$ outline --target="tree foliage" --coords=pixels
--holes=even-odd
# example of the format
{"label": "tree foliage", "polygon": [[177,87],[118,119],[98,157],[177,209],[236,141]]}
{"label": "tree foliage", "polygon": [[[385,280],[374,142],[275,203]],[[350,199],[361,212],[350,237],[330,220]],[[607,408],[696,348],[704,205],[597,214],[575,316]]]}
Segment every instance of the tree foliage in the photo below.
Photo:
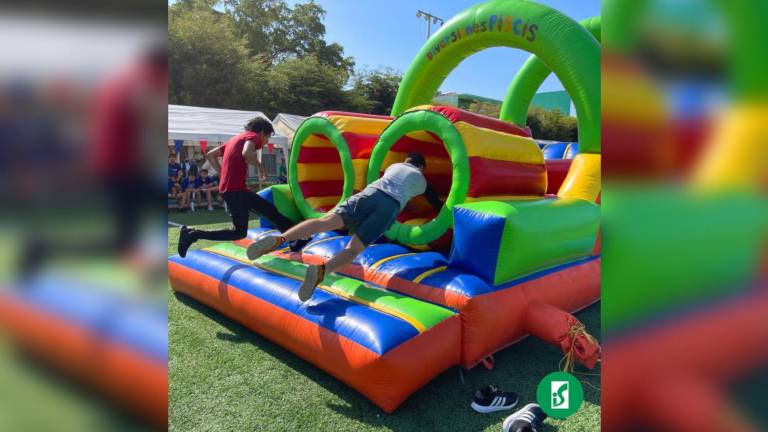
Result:
{"label": "tree foliage", "polygon": [[578,131],[576,118],[563,114],[559,109],[549,110],[545,110],[539,107],[534,107],[529,110],[527,117],[527,124],[531,129],[533,137],[538,139],[559,141],[578,142]]}
{"label": "tree foliage", "polygon": [[169,46],[169,98],[174,103],[205,106],[217,106],[228,107],[235,106],[249,76],[254,68],[244,41],[235,35],[233,22],[226,15],[217,15],[209,10],[192,8],[178,11],[169,22],[168,32]]}
{"label": "tree foliage", "polygon": [[475,101],[470,104],[468,111],[474,112],[480,114],[495,118],[499,118],[500,105],[488,102]]}
{"label": "tree foliage", "polygon": [[375,114],[390,115],[402,76],[400,73],[390,68],[385,68],[381,69],[371,69],[358,72],[354,79],[353,90],[370,102],[367,112]]}
{"label": "tree foliage", "polygon": [[325,40],[325,10],[312,0],[290,6],[283,0],[178,0],[169,7],[169,30],[170,66],[169,99],[171,103],[258,110],[271,115],[281,112],[307,115],[325,109],[340,109],[364,112],[388,113],[394,99],[400,75],[390,70],[365,70],[355,74],[353,58],[344,55],[344,48],[337,43],[328,44]]}

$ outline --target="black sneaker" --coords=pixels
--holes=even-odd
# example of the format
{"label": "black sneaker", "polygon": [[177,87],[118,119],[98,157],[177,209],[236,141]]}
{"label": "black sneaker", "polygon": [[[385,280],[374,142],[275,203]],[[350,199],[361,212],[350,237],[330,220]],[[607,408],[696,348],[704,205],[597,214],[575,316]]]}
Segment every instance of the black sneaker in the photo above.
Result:
{"label": "black sneaker", "polygon": [[503,423],[503,432],[538,432],[542,430],[542,425],[543,421],[547,416],[543,411],[538,404],[533,403],[528,405],[506,418]]}
{"label": "black sneaker", "polygon": [[179,255],[183,258],[185,257],[189,248],[195,241],[191,234],[191,230],[186,226],[181,226],[180,232],[178,246],[177,250]]}
{"label": "black sneaker", "polygon": [[300,252],[310,241],[310,239],[299,239],[301,240],[296,240],[289,243],[290,250],[293,252]]}
{"label": "black sneaker", "polygon": [[480,413],[489,413],[513,408],[518,403],[518,395],[513,392],[503,392],[496,386],[490,385],[475,392],[473,403],[471,405],[472,409]]}

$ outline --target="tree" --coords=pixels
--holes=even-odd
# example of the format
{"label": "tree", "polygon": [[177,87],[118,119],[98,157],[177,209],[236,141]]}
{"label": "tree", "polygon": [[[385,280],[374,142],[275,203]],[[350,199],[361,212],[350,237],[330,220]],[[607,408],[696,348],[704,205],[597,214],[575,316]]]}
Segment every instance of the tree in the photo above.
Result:
{"label": "tree", "polygon": [[539,107],[532,107],[529,111],[527,117],[527,125],[531,128],[533,137],[539,139],[548,140],[577,142],[578,138],[577,119],[564,114],[557,109],[551,110],[545,110]]}
{"label": "tree", "polygon": [[204,9],[174,10],[174,17],[169,22],[168,32],[169,44],[169,101],[173,103],[193,105],[227,107],[236,107],[248,85],[246,78],[252,74],[254,68],[243,40],[237,36],[233,23],[229,17]]}
{"label": "tree", "polygon": [[271,69],[269,75],[269,91],[272,98],[269,110],[274,113],[278,111],[304,115],[310,115],[321,110],[336,110],[365,111],[368,107],[362,105],[366,102],[355,95],[353,91],[344,90],[345,78],[339,74],[339,70],[329,65],[321,63],[316,56],[311,55],[306,57],[290,59],[280,63]]}
{"label": "tree", "polygon": [[375,114],[390,115],[402,76],[400,73],[390,68],[381,68],[379,69],[358,71],[353,80],[353,90],[365,99],[370,102],[370,108],[365,112]]}
{"label": "tree", "polygon": [[[326,13],[324,9],[313,1],[297,4],[291,9],[284,0],[223,0],[222,3],[226,12],[234,21],[237,30],[246,40],[247,46],[253,55],[265,55],[273,65],[294,58],[313,55],[322,63],[338,68],[346,75],[345,80],[353,72],[354,60],[350,57],[345,57],[341,45],[335,43],[328,45],[324,39],[326,30],[323,22]],[[190,1],[213,1],[211,0],[186,0]]]}
{"label": "tree", "polygon": [[488,102],[473,101],[469,106],[468,111],[474,112],[480,114],[495,118],[499,118],[500,105]]}

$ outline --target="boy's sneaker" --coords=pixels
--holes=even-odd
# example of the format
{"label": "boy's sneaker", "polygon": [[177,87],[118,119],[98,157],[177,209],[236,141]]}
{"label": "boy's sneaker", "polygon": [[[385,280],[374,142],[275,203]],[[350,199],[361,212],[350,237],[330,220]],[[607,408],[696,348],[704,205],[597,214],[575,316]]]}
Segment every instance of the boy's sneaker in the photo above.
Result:
{"label": "boy's sneaker", "polygon": [[299,239],[301,240],[296,240],[289,243],[290,250],[293,252],[301,252],[301,251],[310,241],[310,239]]}
{"label": "boy's sneaker", "polygon": [[207,210],[209,211],[213,211],[214,209],[212,205],[208,205]]}
{"label": "boy's sneaker", "polygon": [[191,231],[187,226],[182,226],[180,230],[179,240],[177,250],[178,254],[183,258],[185,257],[189,248],[195,241],[192,236]]}
{"label": "boy's sneaker", "polygon": [[503,432],[541,432],[543,420],[548,416],[543,411],[538,404],[533,403],[525,406],[525,407],[506,418],[503,423]]}
{"label": "boy's sneaker", "polygon": [[474,399],[471,405],[472,409],[480,413],[489,413],[513,408],[518,403],[518,396],[513,392],[502,392],[498,387],[491,385],[478,390],[474,395]]}
{"label": "boy's sneaker", "polygon": [[303,302],[305,302],[311,298],[316,287],[323,281],[325,274],[325,265],[310,265],[307,270],[304,281],[300,287],[298,295],[299,299]]}
{"label": "boy's sneaker", "polygon": [[286,240],[281,236],[266,236],[250,244],[247,249],[247,256],[249,260],[253,261],[265,254],[275,250]]}

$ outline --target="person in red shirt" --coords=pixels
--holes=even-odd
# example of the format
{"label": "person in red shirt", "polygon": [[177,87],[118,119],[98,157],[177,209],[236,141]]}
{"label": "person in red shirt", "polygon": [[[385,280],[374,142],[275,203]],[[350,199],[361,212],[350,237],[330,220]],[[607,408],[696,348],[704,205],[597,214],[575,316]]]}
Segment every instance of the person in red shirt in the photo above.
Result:
{"label": "person in red shirt", "polygon": [[[266,172],[258,159],[257,152],[274,132],[273,125],[267,120],[261,117],[250,120],[242,133],[233,137],[222,145],[208,152],[205,156],[215,171],[220,173],[219,191],[226,203],[232,218],[233,228],[213,231],[195,230],[182,225],[178,247],[178,252],[181,257],[185,257],[188,249],[196,241],[200,239],[230,241],[246,238],[250,211],[255,211],[268,220],[282,232],[292,227],[294,223],[282,214],[270,203],[247,188],[246,181],[248,162],[256,167],[262,181],[266,180]],[[293,250],[299,250],[307,242],[303,240],[291,245]]]}

